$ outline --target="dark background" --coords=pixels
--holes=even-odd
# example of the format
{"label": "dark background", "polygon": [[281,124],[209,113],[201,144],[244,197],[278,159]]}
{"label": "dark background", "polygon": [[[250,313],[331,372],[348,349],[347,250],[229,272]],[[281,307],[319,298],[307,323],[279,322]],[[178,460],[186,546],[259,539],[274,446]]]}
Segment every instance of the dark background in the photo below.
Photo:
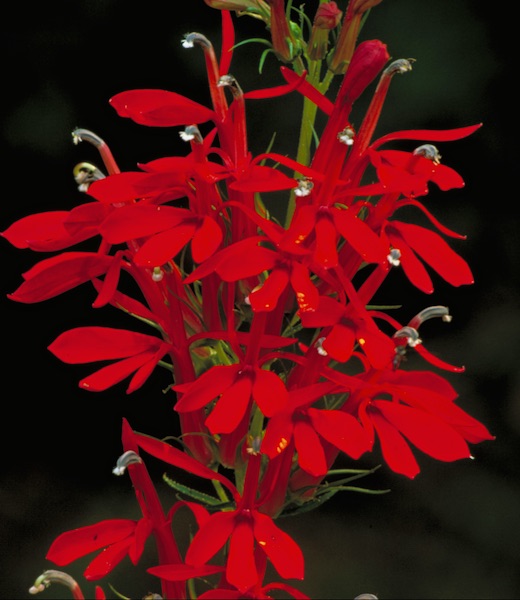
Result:
{"label": "dark background", "polygon": [[[473,447],[475,460],[445,465],[419,455],[422,473],[411,482],[384,468],[366,482],[367,487],[393,490],[384,496],[342,494],[318,511],[281,523],[301,545],[306,555],[306,580],[299,587],[314,598],[352,598],[362,592],[373,592],[381,598],[520,598],[520,484],[518,464],[520,445],[520,312],[518,278],[519,241],[517,116],[513,111],[518,70],[511,14],[486,2],[386,0],[371,13],[360,39],[381,38],[394,58],[416,58],[412,72],[393,81],[378,133],[401,129],[459,127],[483,121],[484,126],[473,136],[458,142],[438,144],[444,163],[461,172],[467,187],[442,194],[433,189],[425,204],[445,225],[468,236],[467,241],[450,243],[472,266],[476,284],[455,290],[434,276],[435,292],[431,298],[417,293],[399,275],[384,288],[387,303],[406,303],[408,317],[430,304],[446,304],[455,318],[450,325],[430,321],[421,333],[429,349],[450,362],[467,366],[464,375],[447,375],[460,393],[460,406],[485,423],[497,439]],[[182,35],[193,30],[206,34],[219,50],[219,14],[199,0],[186,2],[100,0],[12,4],[1,25],[2,65],[2,202],[0,231],[28,213],[70,208],[82,200],[72,176],[73,165],[84,160],[100,163],[92,146],[72,146],[70,133],[76,126],[91,129],[108,142],[122,170],[133,170],[138,162],[186,152],[176,130],[149,129],[117,117],[107,100],[118,92],[135,88],[163,88],[178,92],[204,103],[208,102],[202,53],[181,48]],[[134,394],[126,396],[124,383],[108,393],[91,394],[78,389],[77,382],[93,368],[64,366],[45,349],[64,330],[86,324],[113,326],[121,319],[112,309],[91,310],[92,291],[85,286],[39,305],[20,305],[5,298],[21,283],[21,274],[43,256],[13,249],[5,240],[1,244],[1,287],[3,404],[0,497],[0,595],[5,598],[27,598],[30,585],[44,569],[54,567],[43,558],[50,543],[60,532],[108,518],[139,518],[128,477],[114,478],[110,472],[120,452],[121,417],[126,416],[135,429],[158,436],[176,432],[175,416],[160,390],[167,385],[166,376],[159,375]],[[250,141],[254,154],[264,150],[274,129],[278,132],[276,150],[295,153],[297,125],[292,97],[248,105]],[[245,90],[282,83],[276,61],[269,56],[261,78],[256,67],[263,47],[252,43],[237,50],[231,70]],[[125,596],[139,597],[158,589],[155,579],[136,575],[126,561],[107,579]],[[265,36],[262,23],[244,17],[238,21],[237,40]],[[42,598],[68,598],[68,592],[55,584]],[[64,569],[79,579],[88,560]],[[85,584],[85,595],[93,594],[94,584]]]}

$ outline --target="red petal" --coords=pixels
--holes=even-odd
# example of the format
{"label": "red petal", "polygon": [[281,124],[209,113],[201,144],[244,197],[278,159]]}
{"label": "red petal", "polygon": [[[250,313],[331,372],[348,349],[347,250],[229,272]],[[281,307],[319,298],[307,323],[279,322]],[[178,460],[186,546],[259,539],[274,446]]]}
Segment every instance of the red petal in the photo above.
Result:
{"label": "red petal", "polygon": [[144,385],[155,369],[160,359],[166,354],[170,347],[168,344],[164,344],[161,348],[137,369],[131,380],[126,392],[128,394],[132,393]]}
{"label": "red petal", "polygon": [[404,272],[411,283],[426,294],[431,294],[433,291],[433,283],[423,263],[419,260],[398,231],[388,226],[387,225],[386,232],[393,247],[400,251],[400,263]]}
{"label": "red petal", "polygon": [[30,215],[19,219],[6,229],[0,235],[9,241],[15,247],[21,249],[29,248],[31,239],[41,241],[65,238],[69,239],[70,237],[63,224],[65,219],[69,214],[68,211],[53,211]]}
{"label": "red petal", "polygon": [[213,111],[202,105],[174,92],[157,89],[143,89],[122,92],[112,97],[110,103],[119,116],[130,118],[137,123],[144,125],[162,127],[170,127],[191,124],[199,124],[215,118]]}
{"label": "red petal", "polygon": [[126,539],[133,535],[136,527],[136,521],[125,519],[114,519],[110,520],[105,520],[95,524],[65,532],[56,538],[47,552],[46,558],[59,566],[67,565],[75,560],[102,548]]}
{"label": "red petal", "polygon": [[222,38],[221,55],[219,63],[219,72],[225,74],[229,72],[229,70],[233,54],[233,49],[235,42],[235,34],[233,20],[231,16],[231,12],[228,10],[221,10],[222,26]]}
{"label": "red petal", "polygon": [[101,235],[111,244],[117,244],[138,238],[149,236],[172,228],[187,219],[193,219],[192,214],[185,209],[167,206],[158,206],[146,204],[130,204],[115,210],[105,219],[100,228]]}
{"label": "red petal", "polygon": [[295,84],[297,89],[301,93],[319,107],[326,115],[330,116],[332,112],[334,105],[325,95],[320,92],[311,84],[305,79],[302,82],[302,77],[298,75],[293,71],[287,67],[282,66],[280,69],[283,76],[288,82]]}
{"label": "red petal", "polygon": [[234,382],[221,396],[216,403],[208,418],[206,419],[205,424],[212,433],[230,433],[235,430],[245,414],[251,398],[252,382],[250,376],[239,376]]}
{"label": "red petal", "polygon": [[305,312],[301,314],[301,319],[303,326],[312,328],[330,326],[336,324],[342,317],[345,311],[345,306],[328,296],[320,296],[317,308],[313,311]]}
{"label": "red petal", "polygon": [[351,415],[339,410],[322,410],[309,408],[308,413],[314,427],[319,434],[329,442],[356,460],[364,453],[370,450],[371,446],[366,432],[359,422]]}
{"label": "red petal", "polygon": [[361,256],[368,262],[383,263],[386,259],[388,250],[382,242],[378,235],[363,221],[353,214],[351,210],[345,210],[333,209],[331,211],[337,228],[340,233]]}
{"label": "red petal", "polygon": [[236,181],[229,184],[229,188],[235,190],[243,192],[265,192],[283,190],[295,188],[297,184],[296,180],[271,167],[254,165],[250,167],[248,171]]}
{"label": "red petal", "polygon": [[342,324],[337,324],[332,329],[323,342],[323,348],[331,357],[340,362],[346,362],[352,355],[354,348],[355,338],[354,331],[350,328]]}
{"label": "red petal", "polygon": [[98,580],[104,577],[114,569],[128,554],[128,548],[131,540],[126,540],[114,544],[105,549],[94,558],[84,572],[85,578],[89,581],[93,581]]}
{"label": "red petal", "polygon": [[298,579],[302,580],[304,576],[304,558],[301,549],[290,536],[275,525],[271,517],[255,511],[254,514],[254,535],[258,543],[262,548],[281,577],[288,579]]}
{"label": "red petal", "polygon": [[217,272],[224,281],[235,281],[256,275],[265,270],[273,268],[277,258],[277,253],[269,249],[257,246],[252,247],[247,253],[242,250],[242,246],[235,245],[237,250],[231,254],[227,254],[225,259],[217,266]]}
{"label": "red petal", "polygon": [[134,184],[150,176],[146,173],[138,172],[124,172],[111,175],[90,184],[87,193],[97,200],[106,204],[115,204],[132,201],[139,197]]}
{"label": "red petal", "polygon": [[257,583],[259,577],[257,572],[254,554],[254,539],[252,527],[250,522],[245,520],[238,520],[230,538],[229,553],[227,558],[226,575],[226,579],[234,586],[243,592]]}
{"label": "red petal", "polygon": [[193,382],[173,386],[173,390],[182,393],[182,397],[178,400],[175,406],[175,411],[180,412],[193,411],[206,405],[228,389],[234,382],[241,367],[238,363],[231,365],[219,365],[211,368],[200,376]]}
{"label": "red petal", "polygon": [[315,310],[317,308],[319,301],[319,294],[317,289],[311,280],[308,269],[300,263],[293,261],[291,267],[291,272],[290,279],[291,285],[295,293],[300,312],[311,311]]}
{"label": "red petal", "polygon": [[171,229],[155,234],[145,242],[135,255],[134,260],[135,264],[139,266],[152,267],[163,265],[175,257],[186,245],[192,239],[197,227],[196,221],[190,221],[181,223]]}
{"label": "red petal", "polygon": [[293,422],[290,414],[283,412],[277,414],[269,420],[261,446],[261,452],[267,454],[272,459],[276,457],[285,449],[292,439],[293,431]]}
{"label": "red petal", "polygon": [[289,274],[285,268],[277,268],[275,267],[259,289],[254,290],[249,296],[249,300],[253,311],[271,311],[275,309],[280,297],[286,288],[289,281]]}
{"label": "red petal", "polygon": [[71,364],[78,364],[104,360],[109,360],[127,357],[149,351],[155,352],[162,343],[159,338],[140,333],[122,329],[88,326],[71,329],[59,335],[47,348],[62,361]]}
{"label": "red petal", "polygon": [[446,130],[404,130],[388,134],[375,141],[370,148],[376,148],[389,141],[396,140],[416,140],[433,142],[440,141],[452,141],[461,139],[470,135],[481,127],[482,123],[475,125]]}
{"label": "red petal", "polygon": [[105,273],[115,257],[85,252],[68,252],[41,261],[35,265],[23,275],[25,281],[12,293],[7,296],[12,300],[24,303],[31,303],[40,302],[52,298]]}
{"label": "red petal", "polygon": [[284,383],[276,373],[262,369],[255,369],[255,377],[252,392],[253,397],[265,417],[270,417],[275,413],[282,409],[286,405],[288,396],[287,390]]}
{"label": "red petal", "polygon": [[214,219],[210,217],[204,217],[202,223],[196,231],[191,243],[191,248],[193,260],[197,263],[201,263],[215,253],[220,245],[223,237],[222,230]]}
{"label": "red petal", "polygon": [[185,557],[186,563],[198,567],[204,564],[214,556],[223,546],[231,535],[235,527],[236,512],[218,512],[213,514],[208,521],[202,528],[198,530],[191,542]]}
{"label": "red petal", "polygon": [[402,474],[412,479],[420,472],[420,470],[416,460],[406,441],[396,428],[392,425],[382,416],[377,412],[371,409],[370,414],[370,419],[376,429],[379,439],[383,456],[387,464],[394,472]]}
{"label": "red petal", "polygon": [[[104,306],[110,302],[116,293],[119,282],[122,264],[121,257],[121,253],[116,253],[113,261],[106,273],[102,283],[98,290],[98,295],[96,299],[92,304],[93,308],[99,308]],[[118,261],[116,258],[117,255]]]}
{"label": "red petal", "polygon": [[295,446],[298,453],[298,462],[301,468],[313,476],[322,476],[327,473],[328,467],[324,451],[319,437],[311,425],[305,421],[296,420],[294,424],[294,436]]}
{"label": "red petal", "polygon": [[193,474],[206,479],[219,481],[236,497],[237,491],[228,479],[204,465],[184,452],[166,443],[152,437],[134,432],[131,432],[133,439],[138,446],[148,453],[162,461]]}
{"label": "red petal", "polygon": [[[105,367],[93,373],[79,382],[79,386],[87,391],[98,392],[103,391],[113,386],[122,381],[132,373],[148,362],[149,360],[154,359],[156,364],[157,360],[154,354],[150,352],[146,352],[138,355],[127,358]],[[130,393],[130,388],[127,392]]]}
{"label": "red petal", "polygon": [[468,284],[472,284],[474,280],[472,273],[467,263],[457,254],[453,251],[443,238],[434,232],[414,224],[398,222],[394,222],[393,225],[400,233],[413,250],[439,274],[444,279],[452,285],[457,286]]}
{"label": "red petal", "polygon": [[318,263],[326,269],[334,267],[338,265],[337,242],[337,235],[336,228],[332,220],[327,217],[318,217],[315,227],[316,241],[315,243],[314,258]]}
{"label": "red petal", "polygon": [[417,448],[436,459],[449,462],[460,459],[470,457],[470,452],[466,442],[460,434],[447,424],[431,414],[404,405],[386,401],[374,400],[373,405],[377,407],[388,421],[402,432]]}

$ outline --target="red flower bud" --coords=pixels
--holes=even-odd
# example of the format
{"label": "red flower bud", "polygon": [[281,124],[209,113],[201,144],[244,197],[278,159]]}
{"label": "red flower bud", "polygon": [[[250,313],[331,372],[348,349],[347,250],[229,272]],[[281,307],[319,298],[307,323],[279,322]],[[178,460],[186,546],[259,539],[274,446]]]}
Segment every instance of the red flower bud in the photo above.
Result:
{"label": "red flower bud", "polygon": [[380,72],[390,57],[388,53],[386,44],[378,40],[368,40],[359,44],[354,53],[341,87],[340,95],[345,94],[345,98],[350,103],[355,101]]}
{"label": "red flower bud", "polygon": [[319,4],[313,23],[314,27],[320,29],[333,30],[339,23],[343,13],[338,8],[336,2],[332,1]]}

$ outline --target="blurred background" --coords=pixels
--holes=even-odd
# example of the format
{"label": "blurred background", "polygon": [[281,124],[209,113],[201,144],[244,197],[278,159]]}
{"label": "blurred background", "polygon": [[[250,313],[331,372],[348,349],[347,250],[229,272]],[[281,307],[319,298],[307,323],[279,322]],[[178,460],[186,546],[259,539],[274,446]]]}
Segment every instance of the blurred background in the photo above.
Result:
{"label": "blurred background", "polygon": [[[453,323],[429,322],[420,333],[428,349],[445,360],[466,367],[464,375],[444,374],[460,393],[459,405],[488,426],[497,439],[473,447],[475,460],[448,464],[435,462],[417,452],[422,471],[412,482],[383,468],[362,483],[373,489],[392,489],[386,495],[341,494],[316,511],[280,524],[301,544],[306,556],[306,579],[298,588],[314,598],[350,598],[367,591],[381,598],[504,599],[520,598],[520,394],[519,209],[514,185],[517,175],[517,142],[515,41],[511,15],[497,4],[470,1],[384,0],[371,14],[359,39],[379,38],[387,44],[392,58],[415,58],[412,72],[393,81],[377,134],[401,129],[458,127],[483,122],[483,127],[468,139],[438,145],[443,161],[464,176],[466,188],[443,193],[433,189],[425,205],[448,227],[467,235],[467,240],[449,242],[471,264],[476,284],[455,290],[433,275],[435,293],[426,298],[397,276],[384,289],[386,303],[405,303],[408,318],[429,304],[449,305]],[[187,2],[100,0],[52,1],[37,4],[13,3],[1,24],[2,68],[1,153],[4,170],[0,231],[30,212],[68,209],[83,200],[72,177],[73,166],[84,160],[100,164],[93,146],[71,144],[71,132],[76,126],[93,130],[108,143],[122,170],[135,170],[137,163],[187,152],[175,129],[149,129],[118,117],[107,101],[117,92],[137,88],[163,88],[208,103],[203,54],[180,46],[184,33],[200,31],[220,49],[219,14],[199,0]],[[123,384],[108,393],[88,394],[76,385],[93,368],[64,366],[45,349],[62,331],[85,324],[116,326],[120,318],[112,308],[91,310],[92,294],[85,286],[38,305],[19,305],[5,297],[20,285],[21,274],[42,257],[28,251],[18,251],[0,239],[3,397],[2,467],[0,478],[0,597],[29,598],[28,588],[43,570],[54,567],[44,557],[51,542],[60,532],[110,518],[140,518],[129,480],[110,474],[121,451],[120,434],[122,416],[138,431],[160,436],[176,432],[176,418],[161,391],[170,382],[160,375],[130,396]],[[248,105],[250,145],[254,153],[264,152],[273,131],[277,131],[276,151],[295,153],[297,125],[294,96]],[[268,56],[261,76],[257,67],[264,46],[250,43],[237,49],[231,70],[245,91],[282,83],[275,58]],[[158,589],[155,578],[136,575],[126,559],[102,585],[111,598],[108,582],[124,596],[140,597]],[[242,16],[237,22],[237,40],[267,36],[262,23]],[[69,598],[68,591],[54,585],[41,598]],[[65,569],[80,581],[88,559]],[[311,15],[318,2],[308,2],[306,11]],[[93,594],[94,584],[85,584],[85,595]],[[377,457],[371,456],[362,465],[374,466]]]}

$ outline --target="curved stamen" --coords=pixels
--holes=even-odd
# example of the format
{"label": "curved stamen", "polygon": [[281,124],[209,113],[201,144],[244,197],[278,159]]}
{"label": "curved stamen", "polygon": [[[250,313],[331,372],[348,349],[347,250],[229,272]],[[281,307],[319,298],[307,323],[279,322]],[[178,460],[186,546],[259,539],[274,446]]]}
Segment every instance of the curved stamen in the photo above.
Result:
{"label": "curved stamen", "polygon": [[105,141],[92,131],[86,129],[78,128],[72,131],[73,144],[78,145],[81,141],[86,141],[96,147],[100,154],[104,164],[109,174],[118,174],[120,171],[110,150]]}
{"label": "curved stamen", "polygon": [[113,468],[112,473],[117,476],[120,476],[124,474],[128,466],[132,464],[141,464],[142,460],[136,452],[129,450],[122,454],[118,459],[115,467]]}
{"label": "curved stamen", "polygon": [[28,589],[29,593],[34,595],[43,591],[49,587],[51,583],[60,583],[70,589],[75,600],[84,600],[84,597],[78,584],[71,576],[61,571],[55,570],[46,570],[36,579],[33,585]]}

